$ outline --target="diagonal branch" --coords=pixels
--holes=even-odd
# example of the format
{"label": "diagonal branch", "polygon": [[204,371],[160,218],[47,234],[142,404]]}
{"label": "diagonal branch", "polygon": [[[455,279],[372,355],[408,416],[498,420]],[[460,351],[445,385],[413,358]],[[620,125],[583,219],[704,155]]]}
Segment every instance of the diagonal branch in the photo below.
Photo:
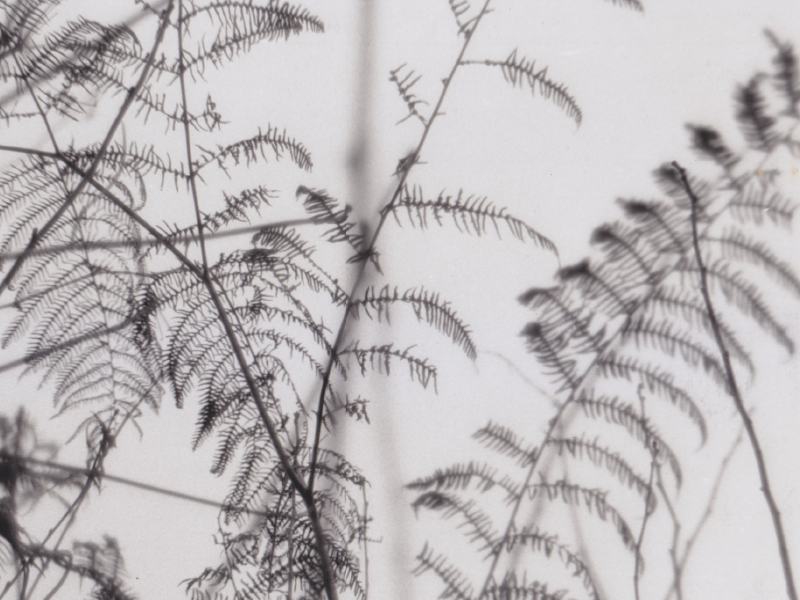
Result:
{"label": "diagonal branch", "polygon": [[313,493],[322,427],[325,400],[333,367],[338,359],[339,348],[342,343],[358,288],[365,279],[368,259],[375,256],[377,242],[388,217],[403,191],[410,172],[417,163],[434,123],[439,115],[447,93],[463,60],[470,43],[482,19],[489,11],[490,0],[486,0],[480,12],[471,23],[471,29],[463,31],[465,40],[447,78],[443,81],[443,87],[437,102],[426,124],[417,146],[403,162],[403,168],[398,170],[399,180],[389,201],[380,211],[380,217],[366,249],[361,256],[363,258],[355,281],[352,287],[330,354],[324,374],[317,404],[315,429],[308,487]]}
{"label": "diagonal branch", "polygon": [[[178,0],[178,17],[177,36],[179,60],[179,80],[182,104],[185,147],[188,163],[190,188],[195,214],[202,260],[201,280],[210,295],[232,349],[262,421],[267,430],[270,440],[284,471],[304,502],[314,532],[316,549],[319,554],[324,587],[329,600],[338,600],[338,597],[325,536],[313,496],[313,482],[306,485],[298,474],[287,453],[273,424],[257,383],[251,371],[240,342],[226,310],[219,292],[209,272],[205,241],[196,180],[197,172],[192,156],[191,133],[188,116],[188,106],[186,86],[186,66],[183,46],[184,24],[183,0]],[[226,294],[223,288],[220,293]]]}

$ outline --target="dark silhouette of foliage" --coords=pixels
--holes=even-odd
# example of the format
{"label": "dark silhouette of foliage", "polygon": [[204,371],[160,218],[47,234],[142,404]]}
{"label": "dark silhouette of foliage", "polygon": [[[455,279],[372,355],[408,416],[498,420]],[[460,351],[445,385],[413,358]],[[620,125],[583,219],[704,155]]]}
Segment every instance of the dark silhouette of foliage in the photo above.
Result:
{"label": "dark silhouette of foliage", "polygon": [[[547,101],[580,126],[584,115],[576,99],[538,63],[512,50],[505,60],[486,58],[471,46],[494,3],[448,0],[455,21],[454,58],[436,99],[426,103],[414,91],[422,76],[404,65],[388,73],[410,122],[422,130],[412,150],[398,161],[387,202],[359,221],[352,206],[299,180],[288,202],[266,184],[243,177],[253,167],[289,162],[301,179],[315,166],[310,149],[282,127],[266,122],[235,138],[214,97],[217,76],[244,55],[326,31],[322,19],[300,5],[280,0],[136,1],[136,17],[116,25],[56,12],[58,0],[11,0],[0,4],[0,121],[6,134],[0,150],[13,158],[0,175],[0,254],[5,259],[0,294],[13,293],[14,320],[3,333],[3,347],[25,341],[25,371],[53,389],[56,415],[74,413],[87,449],[85,469],[59,465],[22,411],[13,421],[0,416],[0,558],[10,574],[0,593],[54,598],[73,583],[98,600],[134,598],[117,540],[63,542],[88,496],[106,480],[105,461],[123,430],[168,398],[181,408],[199,402],[192,448],[216,441],[210,472],[230,477],[230,490],[219,510],[220,561],[183,581],[191,600],[368,597],[369,485],[356,460],[337,446],[337,420],[344,416],[369,423],[368,400],[352,390],[359,377],[398,375],[435,392],[442,374],[423,344],[431,331],[472,362],[480,355],[470,326],[441,294],[420,284],[398,285],[380,263],[388,224],[512,239],[558,260],[557,247],[546,235],[489,199],[463,190],[427,195],[415,174],[454,80],[467,65],[499,70],[507,82]],[[530,289],[519,298],[534,316],[521,335],[560,401],[542,441],[491,422],[473,436],[487,450],[485,459],[462,462],[411,482],[414,509],[455,522],[488,566],[478,579],[432,542],[418,554],[415,574],[433,573],[444,585],[442,596],[468,599],[605,597],[587,551],[564,540],[576,531],[552,532],[548,521],[522,523],[522,513],[539,507],[567,510],[593,521],[631,558],[635,593],[645,566],[645,527],[650,514],[673,501],[684,480],[685,436],[676,436],[644,407],[663,400],[704,443],[714,434],[687,372],[718,394],[733,397],[756,454],[781,553],[790,599],[795,600],[785,539],[756,435],[735,380],[737,371],[757,372],[751,344],[743,343],[742,322],[791,354],[795,344],[771,306],[767,284],[798,297],[800,281],[787,261],[755,232],[762,226],[790,223],[794,208],[767,176],[749,168],[753,154],[763,159],[780,148],[797,149],[790,132],[798,117],[799,81],[793,47],[768,33],[776,52],[774,74],[757,74],[736,93],[736,115],[748,148],[735,153],[711,127],[690,125],[693,147],[722,171],[718,181],[706,181],[671,162],[655,172],[667,200],[622,200],[624,219],[595,229],[596,257],[558,268],[553,286]],[[49,496],[61,500],[65,510],[47,534],[36,539],[24,526],[28,509]],[[182,221],[155,226],[162,199],[181,203]],[[46,136],[46,149],[28,145],[33,130]],[[639,1],[611,2],[639,12]],[[770,91],[785,104],[776,115]],[[589,467],[573,478],[572,465]],[[248,243],[231,241],[246,232]]]}
{"label": "dark silhouette of foliage", "polygon": [[[796,347],[784,324],[774,315],[767,289],[780,290],[777,295],[797,297],[799,275],[773,248],[761,230],[772,224],[789,225],[794,207],[762,169],[765,159],[781,146],[793,149],[791,132],[797,124],[796,95],[797,66],[792,46],[767,33],[777,51],[772,74],[758,74],[735,93],[735,115],[748,147],[732,151],[712,127],[690,125],[693,147],[701,158],[715,162],[719,173],[717,181],[701,179],[674,162],[655,170],[655,177],[667,200],[620,200],[625,219],[596,228],[591,240],[598,252],[594,257],[560,269],[554,287],[530,289],[519,298],[535,315],[521,333],[560,400],[543,438],[532,442],[529,433],[491,423],[473,435],[479,443],[513,462],[460,463],[408,484],[419,493],[414,506],[456,521],[487,565],[481,576],[461,570],[454,562],[426,547],[418,557],[418,573],[435,572],[443,586],[442,596],[469,599],[551,597],[602,598],[602,574],[582,562],[611,542],[600,537],[584,546],[580,523],[562,532],[543,529],[558,523],[547,506],[559,500],[577,507],[585,506],[594,519],[611,522],[631,556],[635,598],[644,572],[645,526],[659,504],[666,505],[679,533],[674,507],[683,481],[682,464],[689,436],[681,428],[660,432],[649,408],[664,401],[685,416],[686,426],[695,429],[701,446],[712,435],[705,415],[726,403],[733,404],[741,417],[758,464],[761,489],[771,516],[789,598],[796,598],[788,546],[758,437],[736,379],[757,372],[755,349],[770,341],[791,355]],[[564,580],[536,559],[543,546],[546,554],[561,557],[566,573],[577,579],[561,589]],[[763,90],[773,83],[784,108],[776,115]],[[680,565],[672,549],[673,590],[681,598]],[[545,545],[532,546],[527,539],[532,533]],[[499,500],[508,508],[487,512]],[[662,470],[672,472],[672,483],[662,478]],[[743,338],[760,334],[757,343]],[[650,554],[660,562],[667,554]]]}

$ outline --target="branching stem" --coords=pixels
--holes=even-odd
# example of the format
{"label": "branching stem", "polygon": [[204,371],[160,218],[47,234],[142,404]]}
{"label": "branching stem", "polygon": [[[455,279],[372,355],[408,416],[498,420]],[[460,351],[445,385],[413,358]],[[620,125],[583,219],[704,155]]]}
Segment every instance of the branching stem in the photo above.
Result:
{"label": "branching stem", "polygon": [[432,113],[425,126],[419,142],[414,150],[406,160],[404,168],[398,172],[399,179],[389,202],[381,209],[379,220],[363,253],[363,257],[337,332],[323,377],[316,410],[316,420],[309,479],[309,489],[313,491],[316,473],[316,468],[321,437],[325,400],[333,367],[338,359],[338,350],[343,340],[356,293],[365,278],[367,266],[375,254],[377,242],[388,217],[401,194],[410,173],[420,156],[434,123],[439,115],[447,93],[472,39],[481,21],[488,11],[491,0],[486,0],[480,12],[475,18],[471,29],[464,31],[464,43],[447,77],[443,82],[443,87]]}
{"label": "branching stem", "polygon": [[179,0],[177,32],[178,39],[179,71],[178,77],[180,85],[183,113],[184,138],[188,164],[190,189],[195,214],[202,260],[202,281],[210,296],[253,400],[283,469],[304,503],[315,537],[315,544],[320,557],[321,574],[328,600],[339,600],[327,547],[327,542],[314,499],[312,485],[306,485],[298,474],[281,442],[278,432],[269,415],[259,387],[252,373],[240,342],[226,310],[220,294],[225,294],[225,290],[218,291],[209,269],[204,236],[204,227],[196,182],[197,172],[192,156],[192,147],[185,76],[186,69],[183,46],[183,0]]}

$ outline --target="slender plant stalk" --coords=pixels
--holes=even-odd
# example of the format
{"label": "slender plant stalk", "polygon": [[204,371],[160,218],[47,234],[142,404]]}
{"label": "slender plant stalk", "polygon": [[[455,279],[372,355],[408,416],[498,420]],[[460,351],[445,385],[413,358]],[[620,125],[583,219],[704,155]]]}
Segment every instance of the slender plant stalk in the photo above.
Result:
{"label": "slender plant stalk", "polygon": [[430,118],[425,125],[420,140],[412,153],[405,160],[405,167],[398,172],[399,180],[389,201],[380,211],[380,216],[369,243],[364,251],[357,276],[350,293],[325,370],[316,409],[316,423],[312,451],[312,458],[309,479],[309,487],[313,492],[321,434],[325,401],[333,367],[338,358],[338,351],[344,337],[356,292],[365,277],[368,264],[374,259],[377,242],[388,217],[401,194],[410,173],[420,156],[434,123],[438,117],[448,91],[473,37],[483,18],[487,14],[491,0],[486,0],[480,12],[475,19],[471,28],[463,31],[465,40],[457,57],[447,77],[443,82],[443,87]]}
{"label": "slender plant stalk", "polygon": [[[719,495],[719,490],[722,485],[722,480],[729,465],[744,435],[744,426],[739,430],[739,434],[723,460],[711,491],[705,511],[687,540],[683,547],[683,553],[679,560],[675,561],[678,566],[679,582],[682,578],[683,572],[694,548],[694,545],[714,511],[714,502]],[[672,596],[674,590],[680,596],[681,590],[672,586],[663,600],[669,600]]]}
{"label": "slender plant stalk", "polygon": [[[209,271],[198,192],[196,182],[196,170],[192,155],[191,133],[189,123],[185,73],[186,69],[183,46],[183,0],[178,0],[178,22],[177,26],[179,65],[178,76],[182,98],[184,137],[188,164],[190,188],[195,214],[202,260],[202,280],[210,295],[240,368],[243,374],[260,416],[267,430],[271,443],[277,454],[284,470],[306,506],[307,513],[314,532],[315,542],[320,559],[320,566],[324,587],[329,600],[339,600],[327,547],[327,542],[314,499],[312,485],[306,486],[291,463],[267,410],[265,403],[245,357],[243,350]],[[221,293],[225,294],[224,288]]]}
{"label": "slender plant stalk", "polygon": [[[248,235],[259,232],[266,228],[294,227],[308,225],[316,225],[336,222],[332,217],[322,217],[309,219],[289,219],[239,227],[213,233],[205,233],[205,239],[220,239],[244,235]],[[131,241],[86,241],[80,242],[80,246],[88,250],[97,249],[109,249],[130,247]],[[67,243],[35,248],[26,255],[29,257],[47,255],[74,249],[77,243]],[[24,251],[0,253],[0,261],[8,259],[15,259],[20,257]],[[180,243],[199,241],[199,236],[194,234],[181,236]],[[142,240],[139,246],[157,246],[161,243],[157,240]],[[8,150],[9,147],[0,145],[0,151]]]}
{"label": "slender plant stalk", "polygon": [[[651,504],[653,493],[653,486],[654,478],[657,466],[657,447],[650,448],[651,456],[651,461],[649,478],[645,503],[644,513],[641,526],[635,547],[633,582],[635,599],[640,600],[640,573],[642,569],[641,550],[643,545],[646,528],[651,512]],[[646,420],[644,389],[643,391],[643,384],[640,384],[638,392],[641,408],[641,419]]]}
{"label": "slender plant stalk", "polygon": [[363,518],[363,533],[362,531],[364,550],[364,590],[365,600],[369,600],[369,573],[368,534],[368,524],[369,520],[368,515],[368,503],[366,491],[366,482],[362,482],[362,494],[364,507]]}
{"label": "slender plant stalk", "polygon": [[661,468],[657,466],[656,471],[657,483],[657,487],[666,506],[673,523],[673,534],[672,543],[669,552],[673,573],[673,581],[668,594],[665,600],[669,600],[673,591],[676,594],[677,600],[683,600],[682,583],[682,568],[677,556],[678,548],[678,544],[680,540],[681,529],[681,525],[675,509],[664,485]]}
{"label": "slender plant stalk", "polygon": [[702,258],[697,227],[697,214],[699,201],[692,189],[685,170],[676,162],[671,165],[676,169],[691,203],[691,220],[693,245],[700,278],[700,287],[715,340],[723,361],[729,392],[741,418],[756,460],[762,490],[771,516],[776,537],[788,596],[790,600],[798,600],[787,543],[779,509],[775,500],[769,480],[765,459],[753,422],[744,404],[732,366],[729,353],[724,343],[715,311],[708,288],[706,267]]}

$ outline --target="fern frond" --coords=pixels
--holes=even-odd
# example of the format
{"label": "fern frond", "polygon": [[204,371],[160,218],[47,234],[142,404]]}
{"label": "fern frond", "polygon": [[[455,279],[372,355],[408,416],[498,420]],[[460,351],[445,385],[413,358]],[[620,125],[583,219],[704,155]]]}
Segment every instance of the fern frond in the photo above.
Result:
{"label": "fern frond", "polygon": [[777,257],[765,243],[751,239],[743,231],[736,229],[724,231],[721,237],[703,236],[702,241],[710,242],[721,247],[722,253],[725,258],[751,263],[761,268],[764,272],[797,297],[800,297],[800,280],[790,265]]}
{"label": "fern frond", "polygon": [[676,210],[660,202],[620,199],[619,201],[627,217],[642,227],[642,233],[656,247],[663,252],[682,253],[690,242],[690,233],[684,216],[678,214]]}
{"label": "fern frond", "polygon": [[492,520],[485,512],[478,508],[473,500],[461,501],[456,495],[445,493],[437,490],[425,491],[416,499],[412,505],[416,514],[421,509],[440,512],[443,519],[447,520],[457,516],[461,520],[458,528],[467,530],[464,533],[470,542],[481,542],[480,551],[493,550],[498,542],[498,534],[494,530]]}
{"label": "fern frond", "polygon": [[[394,83],[401,98],[405,103],[408,109],[408,115],[399,121],[398,125],[413,117],[417,119],[423,126],[427,126],[428,122],[426,118],[420,113],[417,107],[420,105],[428,105],[426,101],[418,99],[411,91],[414,85],[421,79],[421,75],[417,76],[413,70],[408,71],[403,77],[401,74],[406,65],[404,64],[399,67],[391,71],[389,80]],[[453,6],[453,1],[451,0],[451,9]]]}
{"label": "fern frond", "polygon": [[526,339],[528,351],[535,355],[546,369],[546,373],[554,377],[554,381],[562,385],[562,389],[575,389],[579,382],[577,370],[577,362],[569,351],[568,340],[565,336],[549,337],[540,323],[531,322],[527,324],[521,333]]}
{"label": "fern frond", "polygon": [[410,348],[405,350],[398,350],[393,348],[392,344],[362,348],[355,343],[339,351],[339,356],[351,355],[355,357],[363,375],[367,373],[367,368],[378,371],[379,373],[389,375],[391,371],[391,365],[396,360],[407,363],[411,380],[415,380],[426,389],[432,382],[435,390],[437,386],[437,370],[435,366],[429,364],[427,360],[416,357],[409,353]]}
{"label": "fern frond", "polygon": [[675,330],[670,322],[660,322],[652,318],[638,317],[629,321],[621,333],[622,339],[633,339],[638,347],[651,347],[662,351],[672,357],[682,358],[688,365],[701,368],[713,378],[718,385],[726,385],[725,372],[717,357],[713,352],[696,341],[686,332]]}
{"label": "fern frond", "polygon": [[[664,313],[680,316],[694,329],[703,330],[710,338],[714,338],[714,331],[705,306],[699,302],[697,298],[690,298],[680,292],[662,286],[651,294],[643,308],[660,307]],[[746,351],[730,327],[717,314],[716,319],[716,325],[726,347],[732,356],[749,370],[753,375],[755,368],[750,353]]]}
{"label": "fern frond", "polygon": [[[178,182],[188,184],[188,174],[183,164],[173,165],[171,157],[167,155],[165,159],[160,156],[152,145],[146,145],[140,148],[134,143],[123,144],[115,143],[106,148],[101,158],[101,169],[107,169],[116,174],[122,172],[143,177],[152,173],[160,176],[162,186],[167,178],[173,179],[177,188]],[[98,158],[99,143],[78,151],[67,152],[66,156],[79,167],[85,170]]]}
{"label": "fern frond", "polygon": [[[62,218],[40,241],[45,245],[64,246],[62,251],[31,256],[22,266],[17,277],[19,315],[3,337],[6,344],[27,332],[29,343],[26,353],[27,371],[44,371],[43,380],[55,382],[55,400],[61,412],[83,405],[94,404],[96,414],[107,414],[120,419],[138,415],[138,406],[143,402],[155,409],[160,405],[160,349],[155,339],[147,337],[142,320],[143,265],[138,252],[138,229],[129,218],[120,212],[108,210],[92,196],[82,196]],[[100,421],[94,419],[85,422],[89,429],[100,426]],[[102,244],[110,240],[120,242],[112,247]],[[15,227],[23,222],[17,217]]]}
{"label": "fern frond", "polygon": [[430,292],[424,289],[411,288],[401,295],[397,288],[391,289],[386,285],[377,294],[374,287],[370,287],[365,290],[363,298],[350,303],[350,309],[353,316],[358,317],[362,312],[370,319],[374,318],[380,321],[384,319],[390,323],[390,306],[404,304],[411,307],[418,321],[423,321],[451,339],[454,343],[462,348],[467,356],[472,360],[477,359],[477,351],[468,328],[457,316],[448,303],[441,300],[439,294]]}
{"label": "fern frond", "polygon": [[535,459],[537,447],[533,446],[525,447],[522,446],[522,441],[511,429],[494,423],[490,421],[487,425],[475,432],[472,437],[484,446],[501,454],[508,456],[516,461],[519,466],[524,467]]}
{"label": "fern frond", "polygon": [[693,149],[702,157],[713,161],[723,169],[729,170],[739,162],[740,158],[731,150],[727,146],[719,133],[715,129],[705,126],[687,125],[687,129],[691,132]]}
{"label": "fern frond", "polygon": [[679,387],[675,384],[671,375],[649,365],[643,365],[633,358],[618,357],[612,354],[600,357],[594,365],[604,376],[609,377],[623,378],[629,381],[633,381],[635,377],[645,385],[649,392],[654,393],[668,400],[691,419],[699,429],[703,443],[707,442],[708,432],[706,421],[698,404],[687,391]]}
{"label": "fern frond", "polygon": [[421,188],[415,186],[411,190],[406,185],[397,202],[388,207],[400,225],[399,215],[404,209],[412,226],[427,229],[430,225],[429,217],[432,216],[437,225],[444,226],[444,216],[448,214],[459,231],[480,236],[488,232],[491,224],[499,238],[500,234],[499,223],[504,223],[512,235],[520,241],[531,240],[538,246],[557,255],[556,246],[548,239],[521,220],[506,213],[505,208],[498,209],[486,197],[467,196],[461,191],[455,196],[441,194],[434,200],[426,200]]}
{"label": "fern frond", "polygon": [[619,224],[600,226],[593,231],[590,241],[593,245],[600,245],[605,253],[605,260],[613,264],[613,268],[622,274],[619,278],[624,279],[632,278],[628,273],[632,270],[639,271],[639,277],[643,276],[647,282],[654,277],[653,265],[658,256],[646,256],[644,252],[650,252],[650,248],[640,248],[641,245],[638,232],[632,231]]}
{"label": "fern frond", "polygon": [[727,204],[725,210],[729,211],[734,218],[742,223],[753,222],[757,225],[762,225],[766,219],[776,225],[780,225],[788,228],[791,224],[796,207],[792,201],[784,197],[779,191],[773,190],[768,197],[768,187],[758,184],[750,184],[737,193],[735,197]]}
{"label": "fern frond", "polygon": [[607,501],[605,492],[596,489],[586,488],[576,484],[572,484],[563,479],[553,483],[543,482],[529,485],[525,492],[530,499],[542,498],[552,502],[560,499],[566,504],[578,507],[584,506],[590,514],[595,514],[603,521],[609,521],[613,524],[626,548],[633,552],[637,552],[636,540],[629,525],[618,510]]}
{"label": "fern frond", "polygon": [[296,192],[297,199],[302,195],[306,197],[303,205],[306,211],[316,220],[323,222],[333,222],[334,226],[324,234],[328,240],[333,243],[346,242],[358,254],[352,258],[347,262],[353,262],[358,258],[363,258],[365,240],[361,234],[353,231],[359,225],[349,219],[351,208],[348,204],[341,209],[337,200],[331,197],[323,190],[313,190],[300,185]]}
{"label": "fern frond", "polygon": [[563,589],[551,592],[545,582],[544,584],[537,580],[528,583],[524,574],[521,582],[517,576],[513,571],[507,572],[500,584],[498,583],[493,578],[486,587],[484,597],[488,600],[565,600],[569,590]]}
{"label": "fern frond", "polygon": [[590,571],[582,559],[565,545],[559,542],[557,536],[547,534],[536,528],[534,529],[524,529],[518,532],[513,532],[503,541],[506,551],[510,552],[520,547],[526,547],[548,558],[555,556],[559,558],[571,576],[579,579],[593,600],[601,600],[595,583]]}
{"label": "fern frond", "polygon": [[580,461],[585,457],[598,468],[605,468],[608,472],[617,477],[625,485],[631,489],[635,488],[637,492],[645,499],[650,498],[651,505],[650,510],[655,509],[655,499],[649,492],[650,487],[645,478],[638,474],[626,459],[619,453],[613,452],[607,447],[600,446],[597,439],[590,441],[583,438],[573,437],[569,438],[552,438],[547,441],[547,445],[554,447],[560,456],[567,454]]}
{"label": "fern frond", "polygon": [[602,396],[596,398],[592,395],[582,391],[574,402],[582,408],[585,415],[592,419],[604,418],[606,422],[621,426],[633,437],[642,443],[649,452],[654,452],[668,462],[679,486],[682,480],[682,472],[678,458],[669,446],[650,424],[648,420],[641,417],[632,405],[620,401],[617,397],[611,398]]}
{"label": "fern frond", "polygon": [[216,38],[207,46],[202,42],[194,53],[187,52],[186,67],[202,74],[207,63],[219,68],[236,57],[247,52],[258,42],[285,39],[303,32],[323,33],[324,27],[323,22],[306,9],[278,0],[270,0],[266,5],[257,3],[253,0],[212,2],[204,6],[197,6],[184,14],[182,23],[189,32],[196,21],[203,17],[207,18],[217,31]]}
{"label": "fern frond", "polygon": [[616,6],[618,6],[639,12],[644,12],[644,7],[639,0],[605,0]]}
{"label": "fern frond", "polygon": [[213,151],[201,147],[203,154],[195,170],[199,172],[210,164],[215,163],[224,172],[228,174],[228,161],[233,161],[234,165],[244,164],[248,166],[252,163],[258,162],[260,156],[266,163],[269,159],[265,148],[270,148],[276,160],[280,160],[285,152],[297,166],[309,172],[313,165],[310,154],[303,144],[290,137],[286,131],[280,132],[270,125],[265,133],[259,130],[255,136],[232,143],[226,146],[217,145],[217,150]]}
{"label": "fern frond", "polygon": [[459,30],[459,34],[468,35],[471,27],[474,23],[475,17],[467,19],[464,17],[471,11],[471,6],[467,0],[448,0],[450,9],[453,15]]}
{"label": "fern frond", "polygon": [[[727,263],[722,260],[705,266],[708,274],[710,287],[718,287],[726,299],[743,313],[751,318],[764,332],[772,337],[785,348],[789,354],[794,354],[794,343],[788,334],[784,326],[779,323],[768,308],[756,286],[745,279],[741,273],[731,273]],[[697,267],[692,264],[681,263],[677,268],[680,272],[696,275]]]}
{"label": "fern frond", "polygon": [[576,310],[572,308],[567,304],[569,300],[562,287],[554,287],[552,288],[532,288],[518,297],[520,303],[535,311],[542,311],[540,322],[545,326],[556,331],[573,327],[581,334],[588,337],[592,334],[588,331],[589,319],[581,316],[579,312],[581,307]]}
{"label": "fern frond", "polygon": [[135,600],[133,595],[127,591],[122,578],[124,571],[124,565],[118,543],[115,539],[109,536],[105,536],[103,546],[93,542],[76,542],[72,552],[54,551],[43,549],[37,550],[38,558],[50,560],[68,573],[73,573],[83,580],[88,580],[93,587],[92,594],[92,600]]}
{"label": "fern frond", "polygon": [[800,72],[798,72],[798,60],[793,45],[787,42],[783,42],[769,30],[765,30],[765,35],[777,50],[773,61],[776,71],[773,77],[775,86],[787,102],[787,114],[798,116],[798,104],[800,104]]}
{"label": "fern frond", "polygon": [[735,97],[737,109],[736,116],[743,134],[748,143],[755,149],[764,152],[770,152],[779,139],[774,129],[775,119],[767,113],[766,101],[760,88],[764,75],[756,75],[744,86],[740,86]]}
{"label": "fern frond", "polygon": [[[566,86],[554,82],[547,77],[548,67],[536,71],[535,61],[530,60],[523,57],[518,57],[516,48],[504,61],[491,60],[477,61],[461,61],[465,65],[483,65],[500,68],[505,79],[514,87],[523,87],[527,85],[534,97],[538,91],[544,99],[552,100],[556,106],[564,111],[567,117],[574,119],[577,125],[580,126],[583,116],[580,108],[576,101],[568,92]],[[633,3],[637,0],[626,0],[628,2]]]}
{"label": "fern frond", "polygon": [[440,597],[449,598],[455,598],[459,600],[473,600],[473,589],[467,577],[456,567],[450,564],[445,556],[437,553],[426,543],[423,549],[416,557],[417,565],[412,573],[419,576],[431,570],[446,586]]}
{"label": "fern frond", "polygon": [[464,490],[471,486],[479,492],[484,493],[496,487],[506,491],[507,500],[514,499],[519,495],[521,486],[506,475],[499,479],[497,470],[486,463],[471,462],[467,464],[458,464],[445,469],[437,469],[432,475],[422,478],[418,478],[405,486],[409,489],[423,491],[431,490],[437,492],[453,490]]}
{"label": "fern frond", "polygon": [[627,299],[623,295],[636,285],[628,281],[624,284],[628,289],[613,285],[606,281],[600,272],[592,268],[588,260],[584,260],[574,265],[564,267],[558,271],[558,277],[564,283],[572,285],[581,292],[585,299],[594,301],[598,312],[609,312],[613,314],[628,313],[632,303],[632,299]]}

